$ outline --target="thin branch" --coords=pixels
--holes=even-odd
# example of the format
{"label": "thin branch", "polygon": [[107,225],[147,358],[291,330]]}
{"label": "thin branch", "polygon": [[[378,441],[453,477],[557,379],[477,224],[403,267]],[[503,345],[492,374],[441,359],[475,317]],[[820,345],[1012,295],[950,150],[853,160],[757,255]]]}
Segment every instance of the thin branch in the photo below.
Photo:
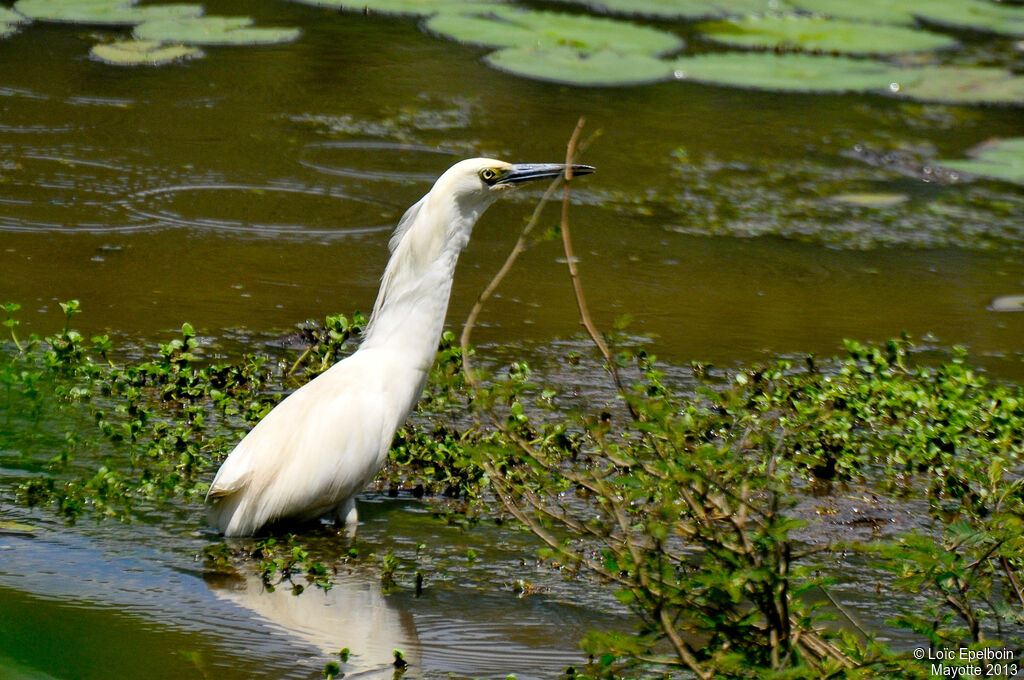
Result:
{"label": "thin branch", "polygon": [[1024,607],[1024,590],[1021,586],[1008,559],[1004,556],[1000,557],[1002,566],[1014,591],[1021,603],[1022,607]]}
{"label": "thin branch", "polygon": [[563,180],[559,177],[551,182],[535,208],[529,220],[521,231],[517,241],[499,270],[478,297],[471,310],[464,325],[460,338],[463,368],[467,380],[471,386],[476,387],[476,381],[472,373],[469,355],[469,347],[470,337],[478,316],[482,310],[485,303],[491,296],[511,269],[512,265],[527,248],[527,238],[539,221],[543,209],[551,199]]}
{"label": "thin branch", "polygon": [[618,391],[624,398],[625,403],[634,421],[638,420],[639,416],[630,400],[626,398],[627,394],[610,351],[601,334],[596,327],[589,312],[576,263],[569,225],[569,183],[571,179],[571,165],[576,153],[576,145],[585,120],[581,116],[568,144],[566,159],[566,183],[563,189],[563,196],[560,228],[567,265],[582,323],[603,357]]}
{"label": "thin branch", "polygon": [[819,589],[839,612],[858,630],[865,639],[870,639],[871,636],[846,609],[835,599],[827,588],[823,585],[818,585]]}

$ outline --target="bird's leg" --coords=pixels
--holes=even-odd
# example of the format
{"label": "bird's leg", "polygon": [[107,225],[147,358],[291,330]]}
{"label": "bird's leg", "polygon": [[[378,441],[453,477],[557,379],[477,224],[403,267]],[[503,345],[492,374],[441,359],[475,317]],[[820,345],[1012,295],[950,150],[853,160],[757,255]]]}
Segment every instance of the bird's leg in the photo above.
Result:
{"label": "bird's leg", "polygon": [[348,499],[336,508],[334,514],[336,526],[343,531],[349,537],[355,537],[358,520],[358,515],[356,507],[355,498],[353,497]]}

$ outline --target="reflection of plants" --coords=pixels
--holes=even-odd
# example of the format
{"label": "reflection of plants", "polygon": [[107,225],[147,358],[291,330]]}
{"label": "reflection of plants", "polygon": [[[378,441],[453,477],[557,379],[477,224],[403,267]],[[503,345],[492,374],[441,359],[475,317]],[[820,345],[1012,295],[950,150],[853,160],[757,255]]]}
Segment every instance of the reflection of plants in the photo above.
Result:
{"label": "reflection of plants", "polygon": [[[674,177],[669,191],[651,190],[639,203],[626,196],[608,192],[605,204],[631,214],[644,209],[662,216],[664,227],[681,233],[743,237],[770,235],[851,249],[868,249],[880,246],[925,247],[957,247],[975,249],[1018,248],[1022,235],[1015,221],[1007,218],[1024,209],[1024,196],[983,183],[958,183],[959,176],[942,168],[970,173],[972,162],[937,160],[924,153],[909,150],[869,149],[861,145],[847,155],[865,163],[843,164],[808,158],[779,162],[763,158],[689,154],[682,148],[675,153]],[[949,186],[926,193],[908,193],[903,200],[893,195],[886,201],[873,201],[849,194],[888,192],[898,174]],[[996,158],[979,157],[978,170],[1012,173],[1019,159],[1006,156],[1002,168]]]}

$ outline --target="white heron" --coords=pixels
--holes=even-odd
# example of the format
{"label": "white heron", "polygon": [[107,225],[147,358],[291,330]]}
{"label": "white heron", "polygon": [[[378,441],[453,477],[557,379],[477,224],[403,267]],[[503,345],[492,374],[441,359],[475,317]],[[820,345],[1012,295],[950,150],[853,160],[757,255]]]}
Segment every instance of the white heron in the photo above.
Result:
{"label": "white heron", "polygon": [[[383,466],[395,432],[411,413],[424,388],[442,332],[456,263],[480,215],[506,190],[523,182],[556,177],[566,171],[564,164],[512,164],[494,159],[476,158],[458,162],[441,175],[429,192],[405,212],[390,242],[391,254],[370,319],[358,350],[283,400],[244,437],[220,467],[207,496],[209,523],[229,537],[252,535],[267,525],[284,520],[305,521],[331,516],[352,534],[358,519],[354,498]],[[572,165],[573,176],[594,172],[591,166]]]}

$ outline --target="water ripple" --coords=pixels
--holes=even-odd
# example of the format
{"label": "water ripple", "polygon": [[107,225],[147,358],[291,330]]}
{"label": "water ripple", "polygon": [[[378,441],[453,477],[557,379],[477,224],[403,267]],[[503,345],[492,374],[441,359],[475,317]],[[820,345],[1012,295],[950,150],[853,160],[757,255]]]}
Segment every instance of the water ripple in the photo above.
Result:
{"label": "water ripple", "polygon": [[373,140],[319,142],[307,145],[298,161],[305,167],[325,174],[372,181],[386,181],[410,184],[431,183],[450,161],[438,161],[438,155],[449,159],[462,155],[457,151],[419,144]]}
{"label": "water ripple", "polygon": [[389,223],[381,224],[389,210],[377,202],[332,189],[291,186],[212,183],[211,184],[166,186],[138,191],[122,205],[129,213],[158,225],[276,237],[286,235],[333,237],[372,233],[393,228]]}

